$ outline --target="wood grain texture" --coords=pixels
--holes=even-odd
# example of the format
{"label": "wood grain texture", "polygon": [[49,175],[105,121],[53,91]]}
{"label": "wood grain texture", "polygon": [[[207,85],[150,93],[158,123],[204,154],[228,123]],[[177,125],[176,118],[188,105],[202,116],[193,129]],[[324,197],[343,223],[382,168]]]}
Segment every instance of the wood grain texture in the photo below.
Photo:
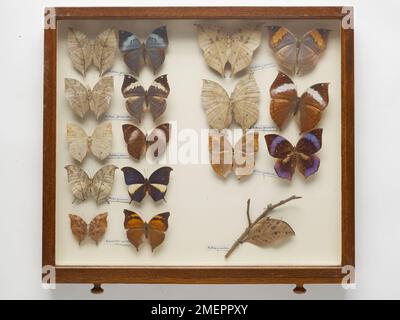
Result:
{"label": "wood grain texture", "polygon": [[[340,266],[330,266],[310,267],[306,266],[284,267],[153,267],[85,267],[81,266],[71,267],[56,266],[56,283],[227,283],[293,283],[300,285],[307,283],[341,283],[343,277],[341,265],[355,265],[354,234],[355,223],[354,192],[354,30],[343,30],[341,35],[342,65],[342,173],[342,260]],[[128,8],[121,7],[117,8],[56,8],[56,20],[88,19],[336,19],[340,21],[344,15],[341,7],[197,7],[190,8],[180,7]],[[56,75],[57,29],[45,29],[44,92],[43,185],[43,209],[42,264],[55,266],[55,220],[56,178]]]}

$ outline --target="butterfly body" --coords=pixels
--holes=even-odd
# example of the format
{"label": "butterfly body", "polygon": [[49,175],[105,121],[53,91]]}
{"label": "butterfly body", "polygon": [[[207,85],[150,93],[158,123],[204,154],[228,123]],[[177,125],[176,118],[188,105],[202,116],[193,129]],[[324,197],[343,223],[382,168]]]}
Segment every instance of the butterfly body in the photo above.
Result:
{"label": "butterfly body", "polygon": [[128,192],[132,201],[141,202],[147,193],[149,194],[154,201],[165,200],[165,195],[167,191],[167,187],[169,183],[170,173],[173,169],[170,167],[162,167],[156,170],[151,174],[149,178],[145,178],[139,171],[131,167],[124,167],[120,170],[123,170],[125,182],[128,187]]}
{"label": "butterfly body", "polygon": [[291,74],[304,74],[312,70],[316,65],[321,55],[325,50],[327,45],[329,30],[321,28],[317,29],[313,29],[304,34],[301,38],[297,38],[294,34],[284,27],[278,26],[269,26],[268,28],[270,38],[269,45],[280,65],[283,68]]}
{"label": "butterfly body", "polygon": [[158,214],[152,218],[149,222],[144,222],[140,216],[136,213],[132,211],[125,209],[124,212],[125,215],[124,226],[127,231],[127,238],[135,247],[138,251],[140,245],[143,241],[143,236],[149,241],[153,251],[157,247],[164,241],[165,237],[165,233],[168,228],[168,219],[171,213],[167,212]]}
{"label": "butterfly body", "polygon": [[296,168],[300,171],[305,178],[307,178],[318,171],[320,164],[320,159],[314,154],[322,148],[322,129],[315,129],[303,135],[294,147],[290,142],[280,135],[272,134],[265,135],[265,139],[269,152],[271,156],[278,159],[275,164],[274,169],[278,176],[283,179],[291,180]]}
{"label": "butterfly body", "polygon": [[170,88],[167,79],[167,74],[156,78],[147,91],[144,88],[136,78],[130,75],[125,75],[123,85],[122,83],[121,91],[126,101],[126,108],[129,114],[138,121],[141,122],[142,115],[146,108],[150,110],[154,121],[165,112],[166,106],[166,100],[170,92]]}
{"label": "butterfly body", "polygon": [[328,91],[329,83],[318,83],[311,86],[299,97],[294,82],[287,75],[280,71],[270,88],[270,94],[271,98],[270,107],[270,114],[272,119],[280,130],[284,127],[292,116],[296,116],[299,124],[301,133],[309,131],[315,127],[319,122],[325,109],[329,103],[329,96]]}

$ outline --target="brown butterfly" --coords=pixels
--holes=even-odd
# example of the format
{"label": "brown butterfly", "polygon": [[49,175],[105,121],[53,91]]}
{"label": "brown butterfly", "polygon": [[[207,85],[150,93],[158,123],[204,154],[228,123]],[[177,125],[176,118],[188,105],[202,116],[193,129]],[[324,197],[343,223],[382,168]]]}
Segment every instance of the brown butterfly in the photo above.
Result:
{"label": "brown butterfly", "polygon": [[224,178],[228,177],[231,172],[234,172],[238,179],[251,175],[255,165],[255,155],[258,151],[258,132],[248,133],[240,138],[238,142],[233,146],[224,135],[217,133],[209,133],[209,150],[211,159],[210,160],[212,168],[217,175]]}
{"label": "brown butterfly", "polygon": [[133,125],[129,124],[125,124],[122,126],[124,137],[127,147],[128,152],[134,159],[139,160],[143,157],[149,147],[155,144],[155,148],[153,153],[153,157],[158,158],[165,152],[168,141],[169,143],[170,129],[171,125],[168,123],[164,123],[154,128],[150,134],[145,134],[137,127]]}
{"label": "brown butterfly", "polygon": [[298,120],[301,133],[311,130],[318,124],[321,118],[323,110],[327,107],[329,100],[328,89],[329,83],[320,83],[310,86],[299,98],[297,92],[296,87],[290,77],[280,71],[270,88],[270,94],[271,98],[270,107],[270,114],[272,119],[279,128],[280,130],[293,115],[298,116]]}
{"label": "brown butterfly", "polygon": [[127,231],[127,237],[130,242],[139,250],[139,246],[143,241],[143,235],[149,240],[153,252],[156,247],[157,247],[163,242],[165,237],[165,233],[168,228],[168,219],[171,213],[167,212],[158,214],[151,219],[148,223],[143,221],[141,217],[136,213],[132,211],[125,209],[124,212],[125,215],[124,226]]}
{"label": "brown butterfly", "polygon": [[88,227],[86,222],[82,218],[77,215],[73,214],[69,214],[71,225],[71,230],[73,234],[79,242],[79,244],[85,239],[87,235],[94,241],[98,244],[98,241],[102,238],[106,231],[107,227],[107,219],[108,213],[102,213],[95,216],[91,221]]}
{"label": "brown butterfly", "polygon": [[144,88],[136,78],[130,75],[125,75],[123,85],[122,83],[121,91],[126,101],[126,108],[129,114],[139,122],[141,121],[142,115],[146,108],[144,107],[148,107],[152,115],[154,121],[166,111],[166,100],[170,92],[170,88],[167,79],[167,75],[163,75],[156,78],[147,91]]}
{"label": "brown butterfly", "polygon": [[297,38],[294,34],[284,27],[278,26],[269,26],[268,28],[270,37],[269,41],[269,45],[273,52],[280,66],[291,74],[304,74],[312,70],[318,62],[319,58],[326,48],[330,30],[320,28],[311,30],[303,35],[301,38]]}
{"label": "brown butterfly", "polygon": [[295,147],[282,136],[274,134],[269,134],[265,135],[265,139],[269,152],[271,156],[278,159],[275,164],[274,168],[278,176],[283,179],[291,180],[296,168],[300,171],[305,178],[307,178],[318,171],[320,164],[320,159],[315,154],[322,148],[322,129],[316,129],[306,133],[299,139]]}

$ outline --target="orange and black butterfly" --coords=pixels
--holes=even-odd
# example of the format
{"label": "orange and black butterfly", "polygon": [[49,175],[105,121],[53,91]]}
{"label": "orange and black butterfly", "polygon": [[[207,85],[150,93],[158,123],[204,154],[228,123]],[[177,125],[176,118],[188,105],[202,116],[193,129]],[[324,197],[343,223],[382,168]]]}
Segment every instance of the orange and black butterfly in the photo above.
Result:
{"label": "orange and black butterfly", "polygon": [[136,213],[132,211],[125,209],[124,212],[125,215],[124,226],[127,231],[127,237],[130,243],[135,246],[138,251],[139,247],[143,240],[143,236],[149,241],[153,251],[157,247],[164,241],[165,237],[165,233],[168,228],[168,219],[171,213],[166,212],[155,215],[148,223],[143,221],[141,217]]}
{"label": "orange and black butterfly", "polygon": [[273,52],[280,66],[291,74],[304,74],[310,71],[314,68],[327,45],[328,37],[330,30],[319,28],[321,29],[312,29],[299,38],[296,37],[292,32],[285,28],[280,26],[269,26],[269,45]]}
{"label": "orange and black butterfly", "polygon": [[274,134],[269,134],[265,135],[265,140],[268,148],[269,154],[273,157],[278,159],[275,164],[274,168],[277,175],[283,179],[291,180],[296,168],[300,171],[305,178],[307,178],[318,171],[320,164],[320,159],[315,154],[322,148],[322,135],[323,129],[316,129],[306,133],[299,139],[295,147],[282,136]]}
{"label": "orange and black butterfly", "polygon": [[321,118],[323,110],[327,107],[329,100],[328,89],[329,83],[321,83],[315,84],[310,87],[299,97],[294,82],[285,74],[280,71],[270,88],[270,94],[271,98],[270,107],[270,114],[272,119],[279,128],[280,130],[294,114],[297,116],[301,134],[314,128],[319,122]]}

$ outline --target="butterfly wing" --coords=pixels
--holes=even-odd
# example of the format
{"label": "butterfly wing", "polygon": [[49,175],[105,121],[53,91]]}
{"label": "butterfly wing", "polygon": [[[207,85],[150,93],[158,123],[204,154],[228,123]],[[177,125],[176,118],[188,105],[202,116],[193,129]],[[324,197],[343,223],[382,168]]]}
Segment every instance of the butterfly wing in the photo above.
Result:
{"label": "butterfly wing", "polygon": [[170,215],[170,213],[169,212],[166,212],[158,214],[151,219],[148,224],[148,228],[146,236],[148,238],[153,252],[156,247],[157,247],[164,241],[165,237],[165,233],[168,228],[168,219]]}
{"label": "butterfly wing", "polygon": [[230,99],[224,88],[217,83],[213,81],[207,80],[203,80],[203,84],[201,96],[202,104],[204,110],[206,114],[207,121],[210,127],[216,129],[221,130],[225,128],[229,127],[232,121],[232,113],[231,108]]}
{"label": "butterfly wing", "polygon": [[87,153],[88,147],[88,137],[86,133],[79,125],[70,123],[67,126],[67,140],[69,152],[72,158],[80,162],[85,158]]}
{"label": "butterfly wing", "polygon": [[110,69],[113,65],[115,60],[117,47],[117,40],[116,33],[114,29],[109,28],[101,33],[96,37],[93,49],[93,61],[94,65],[98,68],[101,76]]}
{"label": "butterfly wing", "polygon": [[251,63],[254,51],[258,48],[261,42],[261,31],[259,30],[259,26],[256,25],[252,26],[248,26],[244,28],[240,29],[232,35],[231,40],[231,47],[230,51],[229,60],[231,66],[232,72],[232,76],[248,67]]}
{"label": "butterfly wing", "polygon": [[293,74],[296,72],[297,58],[297,44],[298,40],[288,29],[280,26],[268,26],[269,36],[269,45],[272,50],[277,61],[280,66],[291,74]]}
{"label": "butterfly wing", "polygon": [[281,131],[283,126],[287,123],[288,119],[296,112],[297,104],[297,94],[296,87],[290,77],[280,71],[272,84],[270,88],[270,94],[271,98],[270,107],[270,114],[272,119]]}
{"label": "butterfly wing", "polygon": [[273,157],[278,159],[275,164],[274,168],[277,175],[281,178],[291,180],[295,170],[296,166],[296,156],[294,150],[294,148],[290,142],[283,137],[279,135],[273,134],[265,135],[265,139],[269,153]]}
{"label": "butterfly wing", "polygon": [[237,123],[241,126],[243,130],[246,130],[253,126],[257,121],[259,116],[259,98],[260,94],[259,89],[253,75],[249,74],[241,79],[235,87],[235,88],[231,95],[231,98],[233,110],[233,115],[236,123]]}
{"label": "butterfly wing", "polygon": [[198,42],[200,47],[203,52],[205,60],[208,66],[218,72],[220,75],[224,77],[224,71],[226,63],[228,62],[229,48],[230,47],[229,42],[230,42],[228,34],[219,27],[214,25],[203,25],[197,24],[198,32]]}
{"label": "butterfly wing", "polygon": [[146,194],[146,180],[144,176],[137,170],[131,167],[123,167],[121,170],[123,171],[124,175],[125,182],[128,187],[128,192],[130,196],[131,200],[135,201],[136,202],[141,202],[145,196]]}
{"label": "butterfly wing", "polygon": [[90,106],[90,109],[95,113],[97,120],[110,108],[111,100],[114,90],[114,80],[112,76],[107,76],[102,78],[97,82],[93,88],[92,92],[92,96],[93,102]]}
{"label": "butterfly wing", "polygon": [[167,75],[163,75],[156,78],[148,90],[147,97],[148,95],[148,104],[154,121],[164,113],[166,108],[166,100],[170,92],[170,88],[167,79]]}
{"label": "butterfly wing", "polygon": [[139,249],[139,245],[143,242],[143,237],[145,233],[145,224],[141,218],[138,214],[132,211],[126,209],[124,210],[125,218],[124,223],[124,227],[127,231],[127,237],[129,241],[132,245],[134,245],[137,250]]}
{"label": "butterfly wing", "polygon": [[307,178],[318,171],[320,163],[320,159],[316,156],[314,154],[320,150],[322,146],[322,135],[323,129],[315,129],[315,130],[308,132],[301,137],[296,146],[297,160],[297,166],[298,170],[302,173],[305,178]]}
{"label": "butterfly wing", "polygon": [[165,198],[165,195],[167,191],[167,187],[169,183],[170,173],[173,169],[170,167],[165,166],[158,169],[153,172],[150,176],[148,180],[149,185],[148,186],[148,190],[149,194],[155,202]]}
{"label": "butterfly wing", "polygon": [[82,201],[86,200],[89,196],[90,190],[91,180],[84,170],[79,167],[75,165],[68,165],[64,167],[67,171],[68,178],[68,182],[70,186],[71,191],[75,199]]}
{"label": "butterfly wing", "polygon": [[147,148],[150,148],[152,153],[153,157],[157,158],[162,156],[166,150],[170,135],[171,125],[170,123],[165,123],[159,125],[153,129],[151,133],[146,137]]}
{"label": "butterfly wing", "polygon": [[165,59],[165,52],[168,46],[168,42],[167,31],[166,26],[162,26],[155,29],[148,37],[145,44],[145,55],[146,63],[152,68],[154,73],[160,68],[163,63]]}
{"label": "butterfly wing", "polygon": [[326,108],[329,102],[328,88],[329,84],[327,83],[319,83],[314,85],[307,89],[305,93],[301,97],[299,103],[299,112],[298,110],[300,129],[301,133],[306,132],[314,128],[318,124],[320,120],[322,115],[322,111]]}
{"label": "butterfly wing", "polygon": [[147,146],[146,137],[144,133],[137,127],[133,125],[129,124],[124,124],[122,127],[125,141],[127,145],[127,151],[134,159],[139,160],[142,158],[146,151]]}
{"label": "butterfly wing", "polygon": [[117,167],[113,165],[104,165],[101,169],[97,171],[92,180],[91,189],[91,194],[95,198],[97,205],[107,200],[111,192],[113,185],[114,181],[115,171]]}
{"label": "butterfly wing", "polygon": [[142,85],[140,84],[139,80],[134,77],[130,75],[125,75],[123,84],[121,88],[121,92],[126,99],[126,108],[129,114],[135,119],[140,122],[144,110],[146,99],[146,92]]}
{"label": "butterfly wing", "polygon": [[233,161],[235,174],[237,177],[239,179],[243,177],[251,175],[254,169],[255,165],[255,156],[258,151],[258,132],[251,132],[241,137],[234,147],[234,152]]}
{"label": "butterfly wing", "polygon": [[87,70],[92,63],[93,51],[93,47],[88,37],[83,33],[81,31],[70,28],[68,31],[67,41],[68,51],[74,68],[78,71],[84,76],[85,76]]}
{"label": "butterfly wing", "polygon": [[306,73],[310,71],[314,68],[318,61],[321,55],[325,50],[327,45],[328,37],[330,31],[326,29],[313,29],[305,34],[301,39],[299,45],[298,57],[297,66],[297,73],[302,74]]}
{"label": "butterfly wing", "polygon": [[295,233],[289,224],[284,221],[267,217],[262,219],[252,228],[247,236],[243,241],[248,242],[258,246],[265,246],[276,245],[291,237],[295,235]]}
{"label": "butterfly wing", "polygon": [[112,142],[113,138],[112,131],[112,126],[110,122],[104,122],[96,127],[91,137],[90,150],[99,160],[103,160],[108,157],[111,152],[112,148]]}
{"label": "butterfly wing", "polygon": [[88,233],[91,239],[96,242],[97,245],[99,243],[98,242],[104,235],[106,231],[107,227],[107,219],[108,213],[102,213],[95,216],[90,223]]}
{"label": "butterfly wing", "polygon": [[228,177],[232,170],[233,164],[233,149],[231,144],[225,135],[217,133],[209,133],[209,146],[210,160],[211,166],[215,173],[219,176],[224,178]]}
{"label": "butterfly wing", "polygon": [[140,70],[144,63],[143,48],[142,44],[137,36],[130,32],[119,30],[119,47],[121,54],[122,52],[125,63],[136,75],[139,74]]}
{"label": "butterfly wing", "polygon": [[77,80],[69,78],[64,78],[65,88],[65,92],[66,98],[75,114],[83,119],[85,115],[89,109],[89,102],[88,91],[86,87],[82,83]]}
{"label": "butterfly wing", "polygon": [[85,238],[88,232],[87,224],[82,218],[77,215],[71,214],[69,214],[71,231],[80,244]]}

